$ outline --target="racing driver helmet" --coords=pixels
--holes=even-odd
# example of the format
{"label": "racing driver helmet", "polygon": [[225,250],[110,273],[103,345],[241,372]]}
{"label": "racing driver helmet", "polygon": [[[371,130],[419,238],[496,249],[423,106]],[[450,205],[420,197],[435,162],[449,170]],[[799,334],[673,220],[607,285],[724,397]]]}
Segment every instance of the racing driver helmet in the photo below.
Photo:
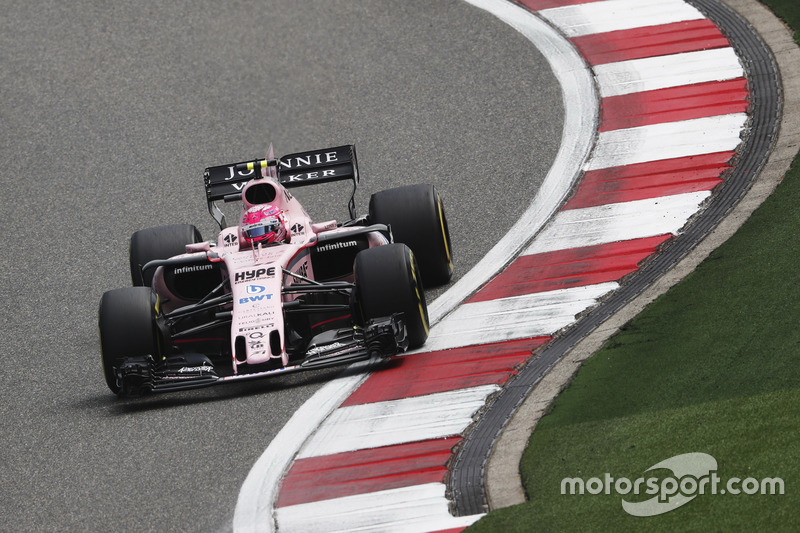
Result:
{"label": "racing driver helmet", "polygon": [[248,209],[243,215],[240,226],[241,235],[245,242],[255,246],[279,242],[286,240],[288,233],[286,229],[285,217],[283,211],[274,205],[267,204],[254,206]]}

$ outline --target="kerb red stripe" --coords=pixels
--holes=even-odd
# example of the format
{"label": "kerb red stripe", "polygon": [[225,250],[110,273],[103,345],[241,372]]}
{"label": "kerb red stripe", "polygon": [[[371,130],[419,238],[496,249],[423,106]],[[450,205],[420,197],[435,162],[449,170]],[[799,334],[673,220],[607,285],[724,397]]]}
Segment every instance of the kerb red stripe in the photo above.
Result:
{"label": "kerb red stripe", "polygon": [[623,30],[581,36],[571,39],[589,64],[594,65],[651,57],[726,47],[731,45],[711,20],[701,19],[648,27]]}
{"label": "kerb red stripe", "polygon": [[515,367],[528,358],[533,350],[551,339],[547,336],[458,348],[432,352],[411,354],[406,356],[394,358],[387,367],[374,372],[370,376],[341,406],[346,406],[418,396],[490,384],[503,384],[511,375]]}
{"label": "kerb red stripe", "polygon": [[730,168],[729,162],[735,154],[731,152],[721,152],[711,154],[678,158],[596,170],[586,172],[575,194],[564,206],[563,210],[583,208],[704,190],[711,190],[722,181],[721,175]]}
{"label": "kerb red stripe", "polygon": [[303,459],[295,461],[285,477],[280,489],[276,507],[280,507],[421,484],[443,481],[452,448],[460,441],[461,436],[438,439]]}
{"label": "kerb red stripe", "polygon": [[618,280],[637,269],[640,262],[654,252],[670,235],[659,236],[530,255],[521,256],[494,278],[467,302],[473,302],[493,300],[501,298],[594,284]]}
{"label": "kerb red stripe", "polygon": [[748,98],[747,81],[743,77],[730,80],[710,82],[608,97],[601,100],[601,123],[598,131],[607,131],[669,122],[673,122],[736,113],[744,113],[748,106]]}

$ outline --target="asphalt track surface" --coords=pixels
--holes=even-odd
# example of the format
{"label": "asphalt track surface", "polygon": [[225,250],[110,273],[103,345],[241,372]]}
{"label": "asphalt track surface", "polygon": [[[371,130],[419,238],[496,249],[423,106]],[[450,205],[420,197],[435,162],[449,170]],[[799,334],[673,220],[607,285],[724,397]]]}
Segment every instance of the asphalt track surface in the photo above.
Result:
{"label": "asphalt track surface", "polygon": [[[108,392],[101,374],[96,324],[97,304],[103,291],[128,284],[127,240],[132,231],[160,224],[192,222],[210,239],[216,229],[203,204],[202,168],[262,155],[269,141],[279,154],[350,143],[357,144],[363,185],[357,198],[363,212],[371,192],[406,183],[433,182],[447,203],[458,275],[465,273],[509,229],[533,196],[555,157],[562,125],[560,91],[544,60],[524,38],[488,14],[462,2],[287,2],[175,2],[157,6],[143,2],[106,5],[94,2],[5,2],[0,20],[3,206],[0,216],[6,240],[2,260],[2,371],[0,375],[0,531],[229,531],[238,491],[250,467],[296,409],[339,369],[121,402]],[[298,195],[316,219],[344,217],[346,200],[327,190]]]}

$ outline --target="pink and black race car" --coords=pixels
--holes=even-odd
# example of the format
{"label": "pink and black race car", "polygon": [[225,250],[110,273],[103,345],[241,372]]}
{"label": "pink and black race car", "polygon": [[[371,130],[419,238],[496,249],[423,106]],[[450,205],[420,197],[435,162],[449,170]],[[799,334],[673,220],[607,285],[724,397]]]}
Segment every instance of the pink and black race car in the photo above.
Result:
{"label": "pink and black race car", "polygon": [[[99,307],[100,341],[105,378],[110,390],[121,396],[193,388],[363,360],[380,360],[425,343],[429,331],[428,315],[423,287],[446,284],[453,272],[451,243],[443,202],[433,185],[414,185],[382,191],[371,196],[367,215],[357,217],[354,198],[359,181],[355,147],[348,145],[273,158],[271,149],[266,159],[206,168],[204,178],[209,211],[221,229],[215,241],[204,241],[195,226],[186,223],[139,230],[130,238],[130,268],[133,286],[104,292]],[[339,180],[352,180],[354,189],[348,204],[351,220],[314,222],[291,193],[291,188]],[[228,226],[219,202],[242,202],[240,223]]]}

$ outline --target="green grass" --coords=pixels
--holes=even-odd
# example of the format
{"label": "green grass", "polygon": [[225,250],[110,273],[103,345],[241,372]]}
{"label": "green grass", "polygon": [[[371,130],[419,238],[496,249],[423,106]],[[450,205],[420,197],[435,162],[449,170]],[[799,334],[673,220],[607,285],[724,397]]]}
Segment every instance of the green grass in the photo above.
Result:
{"label": "green grass", "polygon": [[762,0],[762,3],[768,7],[794,31],[794,38],[796,42],[800,43],[800,34],[797,33],[800,28],[800,9],[797,4],[797,0]]}
{"label": "green grass", "polygon": [[[470,528],[469,532],[602,530],[713,531],[755,529],[788,531],[800,529],[800,316],[800,159],[796,159],[784,181],[738,232],[689,275],[630,322],[582,367],[572,384],[557,399],[532,436],[520,466],[529,503],[493,512]],[[700,495],[680,508],[655,517],[633,517],[623,511],[620,494],[561,495],[561,479],[603,477],[607,473],[632,480],[653,475],[644,471],[662,460],[688,452],[705,452],[717,459],[720,479],[781,477],[785,483],[785,495]],[[800,27],[800,9],[797,0],[771,0],[765,3],[794,28]],[[651,496],[626,496],[628,501],[643,501]]]}

